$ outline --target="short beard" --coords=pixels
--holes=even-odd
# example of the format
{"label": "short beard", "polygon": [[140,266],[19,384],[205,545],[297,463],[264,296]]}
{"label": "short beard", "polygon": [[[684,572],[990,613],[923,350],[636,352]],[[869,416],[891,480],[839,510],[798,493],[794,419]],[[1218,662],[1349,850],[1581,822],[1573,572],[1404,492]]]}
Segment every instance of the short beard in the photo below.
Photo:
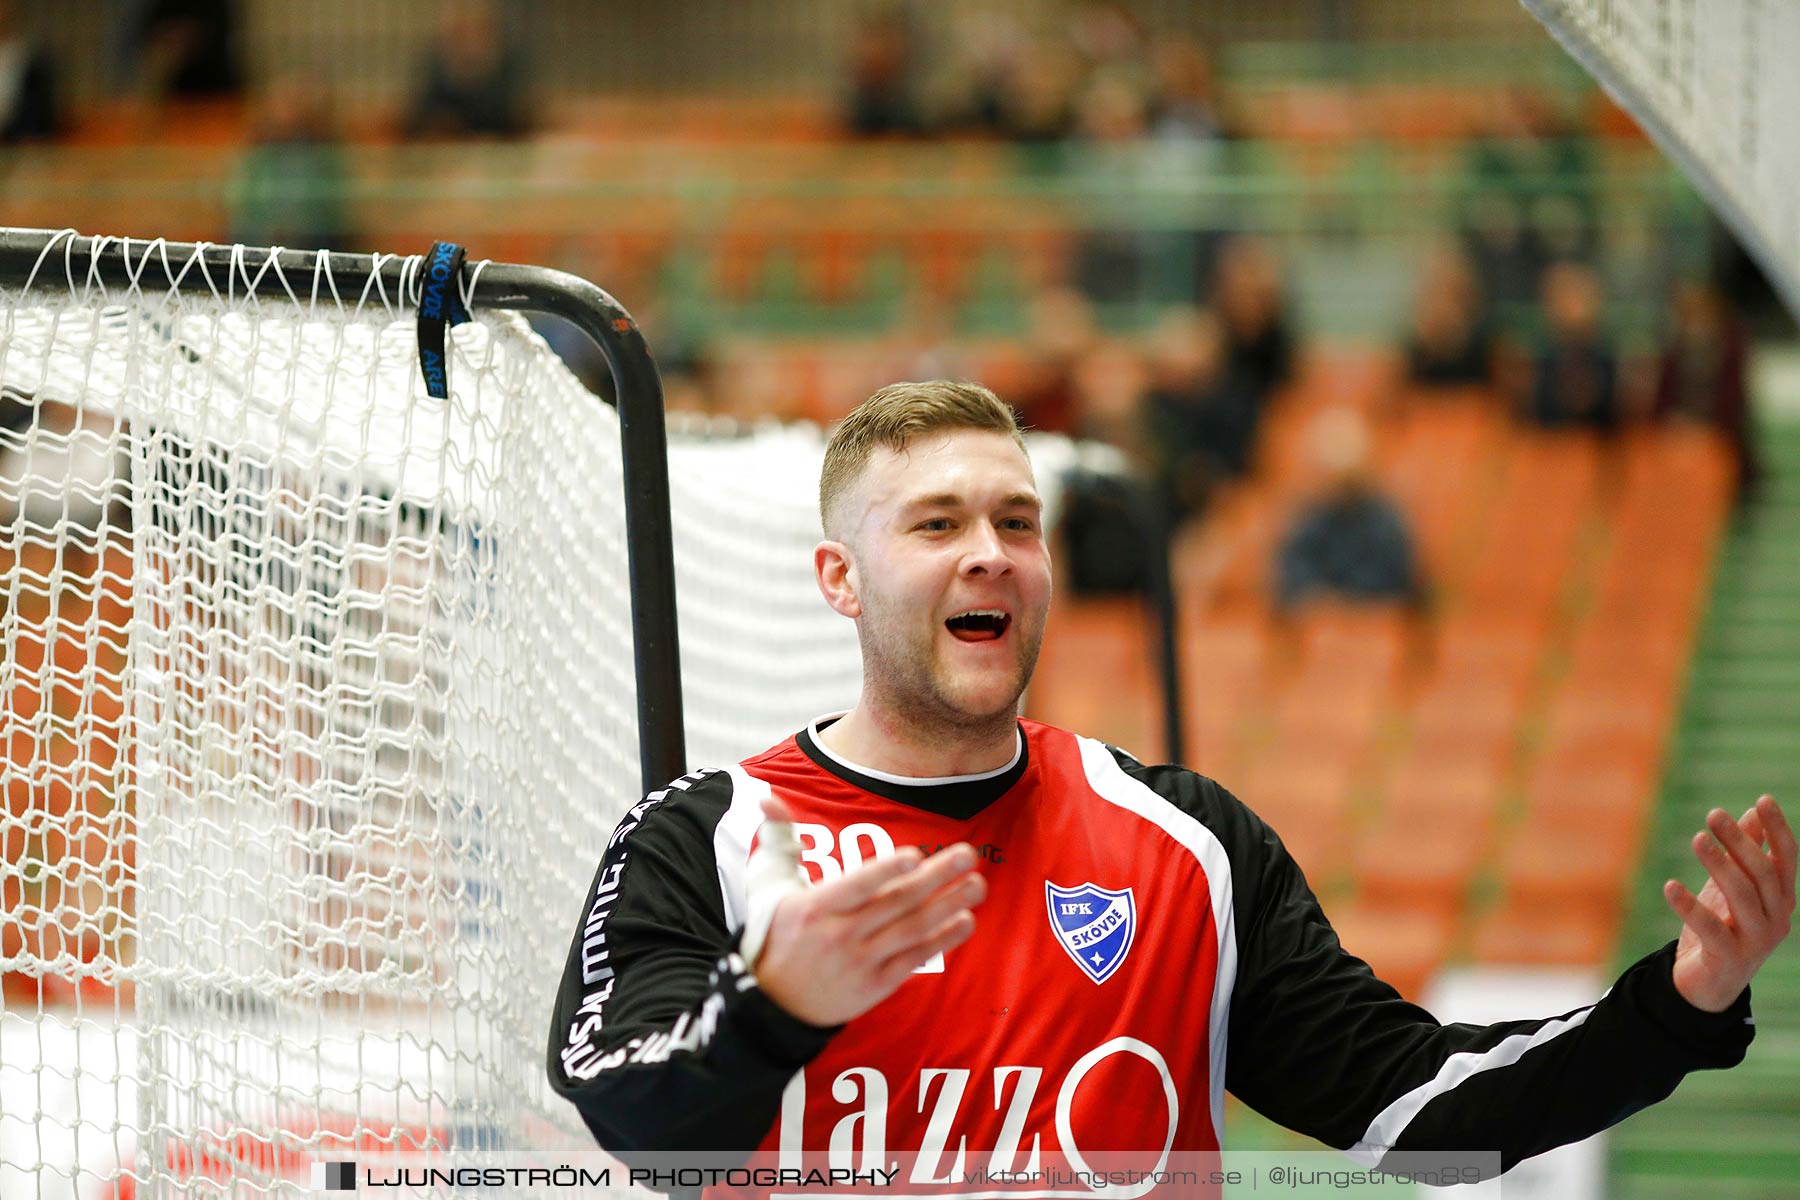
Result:
{"label": "short beard", "polygon": [[885,665],[894,659],[871,646],[865,637],[862,644],[864,667],[864,695],[876,698],[882,708],[900,722],[916,740],[960,742],[999,740],[1017,727],[1021,700],[1035,669],[1042,638],[1030,645],[1020,665],[1019,685],[1008,703],[990,714],[972,714],[955,708],[932,682],[928,671],[920,671],[913,679],[904,679]]}

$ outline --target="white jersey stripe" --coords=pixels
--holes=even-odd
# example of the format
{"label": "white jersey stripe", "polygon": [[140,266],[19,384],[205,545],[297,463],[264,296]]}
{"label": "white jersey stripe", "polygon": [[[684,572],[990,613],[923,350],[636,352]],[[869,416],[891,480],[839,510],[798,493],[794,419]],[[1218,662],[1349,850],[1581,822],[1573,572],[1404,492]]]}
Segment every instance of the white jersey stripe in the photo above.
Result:
{"label": "white jersey stripe", "polygon": [[713,846],[727,928],[734,934],[743,926],[747,916],[746,879],[751,843],[764,818],[762,802],[773,793],[768,781],[751,776],[739,764],[724,768],[732,781],[732,796],[730,806],[714,829]]}
{"label": "white jersey stripe", "polygon": [[1514,1034],[1484,1052],[1462,1052],[1448,1057],[1433,1078],[1399,1097],[1379,1113],[1363,1136],[1347,1153],[1361,1164],[1373,1166],[1391,1149],[1425,1105],[1479,1073],[1511,1066],[1531,1049],[1581,1026],[1594,1010],[1590,1006],[1564,1017],[1549,1021],[1533,1032]]}
{"label": "white jersey stripe", "polygon": [[1100,797],[1157,826],[1196,856],[1209,882],[1214,927],[1218,935],[1218,962],[1210,1008],[1209,1041],[1210,1106],[1215,1137],[1223,1147],[1224,1089],[1229,1012],[1237,965],[1232,877],[1229,859],[1221,843],[1209,828],[1124,772],[1105,743],[1086,737],[1078,737],[1087,782]]}

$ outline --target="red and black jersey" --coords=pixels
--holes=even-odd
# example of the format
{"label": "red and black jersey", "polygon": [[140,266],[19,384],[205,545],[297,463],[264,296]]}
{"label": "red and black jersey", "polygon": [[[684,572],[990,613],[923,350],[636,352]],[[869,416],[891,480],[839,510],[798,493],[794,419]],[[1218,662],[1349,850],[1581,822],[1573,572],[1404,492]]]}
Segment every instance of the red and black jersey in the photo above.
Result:
{"label": "red and black jersey", "polygon": [[[1341,948],[1299,869],[1266,823],[1214,782],[1178,767],[1147,767],[1104,743],[1022,721],[1017,757],[986,775],[924,780],[881,775],[836,759],[810,729],[735,767],[695,772],[650,795],[624,818],[608,845],[573,942],[550,1033],[549,1075],[609,1152],[812,1150],[849,1141],[864,1162],[907,1151],[928,1172],[968,1150],[991,1158],[962,1168],[1023,1169],[1038,1155],[1220,1147],[1225,1089],[1268,1117],[1373,1163],[1391,1150],[1499,1150],[1504,1165],[1588,1135],[1669,1094],[1687,1071],[1739,1062],[1752,1036],[1747,993],[1724,1015],[1696,1011],[1673,990],[1670,947],[1639,961],[1594,1005],[1555,1017],[1485,1026],[1440,1025]],[[770,792],[792,807],[808,873],[819,881],[912,843],[929,852],[962,840],[976,846],[988,887],[970,940],[923,968],[872,1011],[833,1031],[799,1023],[766,998],[732,948],[744,920],[746,863]]]}

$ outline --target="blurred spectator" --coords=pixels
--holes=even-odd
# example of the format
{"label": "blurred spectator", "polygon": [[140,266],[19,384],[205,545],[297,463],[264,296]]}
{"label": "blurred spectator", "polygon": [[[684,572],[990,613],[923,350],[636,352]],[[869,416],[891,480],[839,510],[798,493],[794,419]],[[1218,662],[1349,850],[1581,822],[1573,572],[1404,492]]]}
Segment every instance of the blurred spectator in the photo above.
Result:
{"label": "blurred spectator", "polygon": [[1091,77],[1079,96],[1075,128],[1086,144],[1071,161],[1078,171],[1106,184],[1080,232],[1073,251],[1073,276],[1082,293],[1099,305],[1125,305],[1155,299],[1149,283],[1159,240],[1146,230],[1132,204],[1131,187],[1119,188],[1120,182],[1154,173],[1155,164],[1142,153],[1142,141],[1147,131],[1147,97],[1126,76],[1102,72]]}
{"label": "blurred spectator", "polygon": [[[1101,476],[1078,476],[1066,480],[1065,509],[1061,529],[1069,585],[1078,595],[1142,590],[1147,580],[1148,555],[1158,514],[1150,511],[1146,491],[1136,479]],[[1123,451],[1128,462],[1142,465],[1148,454],[1140,415],[1146,381],[1142,361],[1133,349],[1121,342],[1098,342],[1076,364],[1075,377],[1080,403],[1077,435],[1107,443]]]}
{"label": "blurred spectator", "polygon": [[723,339],[710,345],[711,379],[715,386],[710,394],[712,411],[749,423],[773,421],[789,422],[806,418],[803,398],[790,383],[783,360],[752,340]]}
{"label": "blurred spectator", "polygon": [[1420,387],[1451,387],[1488,384],[1494,380],[1494,344],[1491,330],[1482,310],[1478,283],[1468,257],[1451,246],[1440,246],[1432,251],[1422,272],[1405,353],[1408,382]]}
{"label": "blurred spectator", "polygon": [[1316,496],[1302,507],[1280,543],[1275,565],[1277,606],[1286,613],[1314,599],[1333,598],[1360,602],[1392,600],[1421,603],[1425,592],[1417,570],[1412,537],[1401,511],[1375,487],[1368,472],[1369,434],[1363,418],[1350,408],[1331,408],[1319,414],[1307,432],[1313,464],[1324,474],[1324,485]]}
{"label": "blurred spectator", "polygon": [[975,369],[959,345],[952,310],[923,291],[916,291],[907,301],[904,318],[893,335],[881,371],[882,377],[893,379],[964,379],[975,375]]}
{"label": "blurred spectator", "polygon": [[1560,263],[1546,270],[1541,288],[1544,338],[1536,357],[1524,416],[1531,423],[1544,428],[1580,428],[1603,432],[1616,431],[1620,422],[1617,359],[1600,326],[1601,290],[1597,276],[1590,268],[1572,263]]}
{"label": "blurred spectator", "polygon": [[60,131],[55,66],[47,52],[26,32],[14,0],[0,0],[0,146],[53,139]]}
{"label": "blurred spectator", "polygon": [[1154,55],[1155,85],[1150,132],[1161,139],[1194,142],[1215,142],[1228,136],[1227,123],[1219,98],[1211,59],[1203,47],[1192,38],[1176,35],[1161,40]]}
{"label": "blurred spectator", "polygon": [[1733,310],[1743,319],[1756,339],[1791,340],[1796,334],[1796,313],[1790,312],[1758,261],[1744,247],[1728,224],[1708,207],[1704,218],[1707,226],[1704,261],[1711,263],[1711,279],[1724,295],[1730,297]]}
{"label": "blurred spectator", "polygon": [[1144,83],[1146,33],[1138,18],[1117,0],[1084,0],[1075,6],[1069,17],[1068,28],[1070,42],[1092,73],[1129,76],[1140,85]]}
{"label": "blurred spectator", "polygon": [[1654,420],[1696,422],[1717,427],[1730,444],[1736,461],[1739,499],[1753,495],[1762,473],[1754,441],[1747,388],[1749,339],[1742,320],[1722,292],[1708,282],[1692,281],[1681,284],[1673,296],[1670,341],[1661,356],[1652,410]]}
{"label": "blurred spectator", "polygon": [[965,16],[958,25],[952,41],[959,51],[959,60],[952,64],[941,83],[944,107],[951,127],[971,132],[997,134],[1001,132],[1006,93],[1030,44],[1017,23],[1003,16],[985,13]]}
{"label": "blurred spectator", "polygon": [[1321,43],[1349,43],[1355,39],[1357,32],[1357,22],[1353,11],[1355,7],[1354,0],[1314,0],[1313,39]]}
{"label": "blurred spectator", "polygon": [[988,14],[967,23],[958,41],[965,47],[963,61],[952,69],[946,81],[946,106],[952,126],[1021,143],[1050,144],[1060,142],[1073,131],[1073,95],[1081,73],[1074,53],[1065,45],[1028,35],[1013,21]]}
{"label": "blurred spectator", "polygon": [[1121,144],[1135,143],[1145,136],[1148,129],[1148,98],[1140,87],[1122,74],[1100,73],[1091,77],[1079,95],[1076,112],[1076,130],[1079,136],[1091,142]]}
{"label": "blurred spectator", "polygon": [[1589,260],[1598,242],[1597,201],[1592,190],[1592,163],[1589,143],[1561,119],[1545,96],[1523,87],[1512,89],[1492,112],[1490,126],[1467,150],[1465,189],[1457,219],[1488,299],[1509,313],[1531,303],[1544,268],[1559,260]]}
{"label": "blurred spectator", "polygon": [[1144,421],[1159,492],[1172,523],[1201,512],[1220,484],[1242,476],[1247,470],[1256,429],[1257,407],[1244,382],[1227,371],[1224,335],[1218,320],[1210,313],[1189,308],[1173,311],[1160,322],[1151,339],[1149,387],[1144,404]]}
{"label": "blurred spectator", "polygon": [[408,137],[518,137],[527,133],[531,123],[526,111],[524,62],[489,0],[457,0],[443,9],[438,29],[423,66],[422,79],[404,126]]}
{"label": "blurred spectator", "polygon": [[1124,451],[1129,458],[1140,463],[1147,460],[1147,447],[1140,415],[1147,381],[1143,360],[1129,344],[1104,339],[1091,346],[1075,365],[1074,377],[1078,408],[1075,433],[1078,437],[1102,441]]}
{"label": "blurred spectator", "polygon": [[1286,300],[1279,263],[1264,240],[1247,235],[1235,238],[1224,247],[1220,256],[1215,304],[1225,332],[1228,368],[1239,384],[1247,388],[1259,410],[1272,391],[1292,378],[1294,341],[1286,308]]}
{"label": "blurred spectator", "polygon": [[[710,347],[707,343],[665,320],[659,307],[652,301],[641,307],[641,313],[633,313],[656,349],[657,368],[662,380],[665,410],[703,416],[716,416],[721,399],[716,393],[717,382]],[[607,373],[602,389],[589,388],[604,397],[612,394],[610,367],[603,360],[597,365]],[[584,337],[590,347],[593,342]]]}
{"label": "blurred spectator", "polygon": [[850,89],[847,103],[846,124],[852,134],[865,137],[889,135],[913,136],[927,131],[916,81],[916,38],[910,22],[902,9],[887,9],[864,19],[856,33],[850,53]]}
{"label": "blurred spectator", "polygon": [[1073,98],[1080,71],[1069,51],[1048,42],[1036,41],[1027,43],[1006,77],[996,105],[997,132],[1016,142],[1031,144],[1056,143],[1067,137],[1074,128]]}
{"label": "blurred spectator", "polygon": [[1030,359],[1025,382],[1013,398],[1022,424],[1037,431],[1074,434],[1077,420],[1075,369],[1097,337],[1092,308],[1081,294],[1070,289],[1049,289],[1032,296],[1027,348]]}
{"label": "blurred spectator", "polygon": [[139,0],[131,37],[141,86],[154,98],[209,99],[236,97],[243,91],[244,78],[238,42],[239,15],[236,0]]}
{"label": "blurred spectator", "polygon": [[253,143],[244,153],[230,190],[234,240],[253,245],[275,245],[305,249],[347,249],[353,240],[348,217],[349,173],[342,148],[337,139],[328,99],[322,88],[311,80],[291,77],[272,84],[259,107]]}

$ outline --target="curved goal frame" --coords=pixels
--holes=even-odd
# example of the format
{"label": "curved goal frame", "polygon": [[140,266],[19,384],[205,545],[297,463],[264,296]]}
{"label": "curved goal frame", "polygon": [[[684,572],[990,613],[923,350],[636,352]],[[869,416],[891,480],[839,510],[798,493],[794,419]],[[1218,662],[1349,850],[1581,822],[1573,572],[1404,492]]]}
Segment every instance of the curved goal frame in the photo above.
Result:
{"label": "curved goal frame", "polygon": [[[648,792],[685,772],[686,764],[663,387],[646,340],[629,312],[602,288],[573,274],[542,267],[484,262],[464,272],[469,307],[556,316],[573,324],[600,349],[611,371],[619,419],[642,791]],[[29,293],[161,290],[290,300],[296,303],[323,303],[322,284],[344,308],[360,303],[372,291],[396,306],[417,306],[420,256],[371,255],[78,235],[68,230],[0,229],[0,285]],[[338,293],[335,280],[358,280],[364,287],[357,302]]]}

